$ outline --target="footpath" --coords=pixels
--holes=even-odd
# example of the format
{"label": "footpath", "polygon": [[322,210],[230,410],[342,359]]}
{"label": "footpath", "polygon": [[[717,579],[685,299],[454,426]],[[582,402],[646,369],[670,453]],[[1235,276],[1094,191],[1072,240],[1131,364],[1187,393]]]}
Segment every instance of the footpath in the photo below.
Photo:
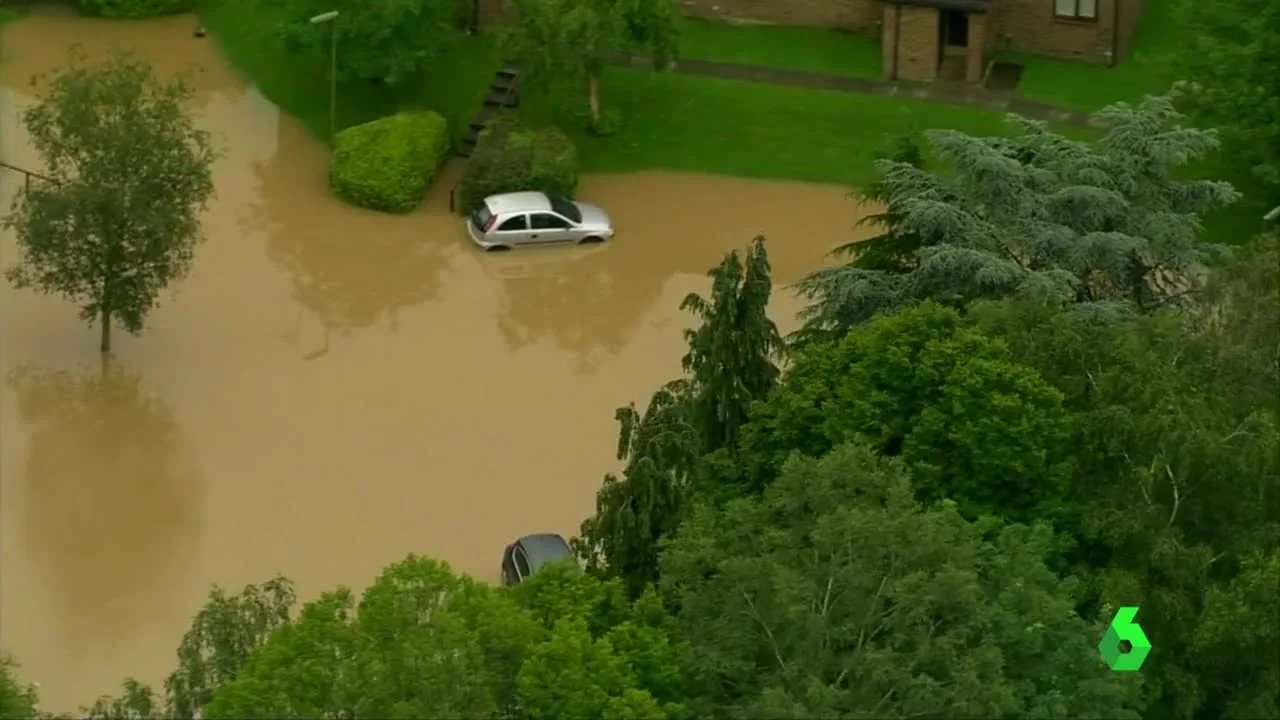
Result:
{"label": "footpath", "polygon": [[[928,83],[861,78],[701,60],[684,59],[673,62],[669,71],[693,75],[749,81],[783,86],[802,87],[852,93],[913,98],[1003,111],[1058,124],[1088,125],[1088,114],[1080,111],[1016,97],[1011,92],[1000,92],[966,84],[941,82]],[[630,67],[652,69],[652,59],[636,54],[623,54],[614,59],[614,64]]]}

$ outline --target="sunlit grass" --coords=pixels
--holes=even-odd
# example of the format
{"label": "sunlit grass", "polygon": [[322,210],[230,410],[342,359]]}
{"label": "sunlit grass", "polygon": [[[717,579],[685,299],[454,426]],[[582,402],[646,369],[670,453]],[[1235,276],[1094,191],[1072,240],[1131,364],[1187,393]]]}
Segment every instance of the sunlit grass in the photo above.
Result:
{"label": "sunlit grass", "polygon": [[692,18],[681,20],[679,54],[683,58],[742,64],[843,76],[878,78],[882,72],[879,41],[874,37],[834,29],[761,25],[743,25]]}

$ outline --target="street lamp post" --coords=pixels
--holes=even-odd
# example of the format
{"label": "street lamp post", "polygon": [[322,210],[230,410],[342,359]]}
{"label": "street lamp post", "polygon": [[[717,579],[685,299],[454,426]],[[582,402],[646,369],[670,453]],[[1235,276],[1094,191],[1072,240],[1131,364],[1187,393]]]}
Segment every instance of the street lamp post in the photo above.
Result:
{"label": "street lamp post", "polygon": [[336,36],[336,25],[335,21],[339,16],[339,11],[330,11],[310,18],[309,23],[318,25],[325,23],[331,23],[331,63],[330,122],[330,138],[331,144],[336,136],[336,52],[337,47]]}

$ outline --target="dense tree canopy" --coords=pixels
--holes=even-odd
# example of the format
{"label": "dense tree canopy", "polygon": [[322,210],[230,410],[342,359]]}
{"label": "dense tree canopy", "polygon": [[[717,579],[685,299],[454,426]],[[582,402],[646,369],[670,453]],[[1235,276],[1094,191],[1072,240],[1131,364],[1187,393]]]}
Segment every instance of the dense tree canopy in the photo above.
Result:
{"label": "dense tree canopy", "polygon": [[772,289],[769,264],[763,238],[758,236],[747,250],[745,260],[734,250],[707,274],[713,279],[710,299],[690,293],[680,306],[702,321],[697,329],[685,331],[689,349],[682,362],[686,375],[656,392],[643,416],[632,406],[616,412],[621,426],[617,458],[627,460],[622,477],[607,476],[597,496],[597,514],[583,522],[581,536],[574,543],[590,569],[607,577],[623,577],[634,596],[658,577],[658,543],[678,527],[686,499],[690,496],[698,456],[733,450],[752,403],[767,397],[780,374],[774,362],[783,349],[781,336],[766,312]]}
{"label": "dense tree canopy", "polygon": [[817,457],[845,441],[860,440],[872,443],[886,456],[901,456],[913,472],[917,489],[927,498],[954,498],[967,515],[992,513],[1015,518],[1046,517],[1061,503],[1070,467],[1067,446],[1072,421],[1062,406],[1062,395],[1033,370],[1014,362],[1006,345],[965,326],[957,311],[926,303],[877,320],[846,335],[839,343],[811,345],[799,356],[781,386],[758,407],[742,433],[740,475],[724,477],[725,482],[745,483],[744,491],[758,492],[771,482],[791,452]]}
{"label": "dense tree canopy", "polygon": [[1224,142],[1233,159],[1243,160],[1271,193],[1273,201],[1280,202],[1280,5],[1269,0],[1221,0],[1212,4],[1190,0],[1180,2],[1181,18],[1188,28],[1187,41],[1176,59],[1185,82],[1181,86],[1183,97],[1196,116],[1222,129]]}
{"label": "dense tree canopy", "polygon": [[1071,581],[1058,578],[1044,563],[1056,550],[1049,528],[969,523],[947,502],[932,507],[916,503],[905,466],[861,445],[841,445],[819,461],[804,459],[791,462],[760,499],[735,500],[720,510],[705,508],[694,514],[663,555],[662,586],[680,606],[679,623],[692,643],[696,671],[707,687],[699,695],[709,716],[790,718],[809,717],[1138,717],[1140,678],[1106,673],[1095,649],[1102,625],[1074,613]]}
{"label": "dense tree canopy", "polygon": [[1201,215],[1234,201],[1238,194],[1224,181],[1182,179],[1176,171],[1216,147],[1215,132],[1177,126],[1180,117],[1169,98],[1148,97],[1135,107],[1122,102],[1098,112],[1093,119],[1106,133],[1097,143],[1080,141],[1049,131],[1044,123],[1010,117],[1019,134],[1012,138],[980,138],[949,130],[930,130],[925,136],[944,166],[933,170],[894,158],[880,161],[883,176],[873,189],[886,208],[883,220],[892,224],[871,244],[891,245],[868,253],[865,266],[856,255],[849,264],[812,273],[798,288],[815,303],[806,311],[810,330],[841,332],[875,316],[927,298],[951,304],[1011,296],[1045,298],[1095,311],[1113,311],[1118,307],[1154,308],[1184,295],[1198,278],[1204,262],[1221,253],[1196,238]]}

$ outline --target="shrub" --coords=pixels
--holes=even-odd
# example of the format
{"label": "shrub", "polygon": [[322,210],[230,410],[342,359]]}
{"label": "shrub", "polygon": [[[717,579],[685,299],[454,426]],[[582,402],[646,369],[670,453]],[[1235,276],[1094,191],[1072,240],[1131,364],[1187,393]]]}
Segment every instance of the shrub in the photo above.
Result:
{"label": "shrub", "polygon": [[508,192],[532,190],[573,199],[578,183],[578,161],[576,149],[570,139],[560,130],[550,127],[532,129],[505,118],[491,123],[480,136],[461,183],[459,209],[464,213],[470,213],[489,195]]}
{"label": "shrub", "polygon": [[82,15],[98,17],[139,19],[184,13],[192,11],[195,5],[194,0],[75,0],[75,9]]}
{"label": "shrub", "polygon": [[447,123],[441,115],[426,110],[400,113],[349,128],[337,133],[330,171],[330,185],[338,196],[354,205],[389,212],[410,212],[422,201],[448,149]]}

